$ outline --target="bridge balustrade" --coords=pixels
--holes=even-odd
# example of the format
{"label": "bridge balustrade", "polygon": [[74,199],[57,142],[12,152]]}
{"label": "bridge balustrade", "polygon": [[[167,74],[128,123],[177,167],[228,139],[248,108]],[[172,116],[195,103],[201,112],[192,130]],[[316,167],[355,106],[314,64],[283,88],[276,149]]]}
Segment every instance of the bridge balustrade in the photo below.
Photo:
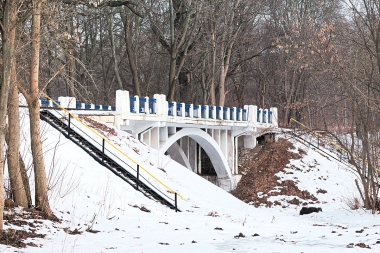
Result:
{"label": "bridge balustrade", "polygon": [[116,111],[116,107],[115,106],[91,104],[76,102],[75,98],[71,97],[59,97],[55,102],[55,103],[49,100],[40,100],[40,106],[43,107],[58,107],[57,104],[60,105],[65,108],[70,109],[78,109],[97,110],[101,110]]}
{"label": "bridge balustrade", "polygon": [[172,102],[168,102],[168,116],[179,117],[199,118],[206,119],[218,119],[238,121],[242,121],[241,112],[244,112],[244,118],[246,122],[246,114],[246,110],[238,109],[239,108],[217,107],[213,106],[201,105],[188,104]]}
{"label": "bridge balustrade", "polygon": [[[248,116],[248,110],[250,106],[244,106],[244,108],[214,106],[179,103],[175,102],[167,102],[165,96],[156,94],[154,98],[134,96],[128,96],[128,100],[127,106],[129,113],[138,114],[157,114],[175,117],[193,118],[219,120],[232,121],[244,121],[255,120],[254,122],[266,124],[273,124],[277,125],[277,109],[275,108],[265,109],[255,107],[257,106],[252,106],[253,112],[250,108],[250,116]],[[83,109],[92,110],[90,109],[116,111],[117,107],[113,106],[92,104],[81,103],[77,103],[74,97],[59,97],[57,103],[66,108]],[[40,105],[43,107],[53,107],[57,106],[53,102],[46,100],[40,100]],[[257,117],[254,119],[249,119],[252,117]]]}

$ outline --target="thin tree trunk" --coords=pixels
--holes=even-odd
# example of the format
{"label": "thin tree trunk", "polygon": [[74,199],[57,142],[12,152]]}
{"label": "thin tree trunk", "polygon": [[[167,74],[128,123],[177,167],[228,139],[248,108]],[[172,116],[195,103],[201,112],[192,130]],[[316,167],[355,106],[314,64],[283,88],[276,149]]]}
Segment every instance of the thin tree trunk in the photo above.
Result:
{"label": "thin tree trunk", "polygon": [[40,38],[41,20],[42,0],[36,3],[32,13],[31,42],[30,84],[30,94],[25,98],[27,99],[30,117],[30,125],[31,145],[33,160],[35,179],[35,200],[36,208],[51,216],[52,214],[48,200],[48,194],[47,179],[43,157],[42,145],[40,131],[40,116],[39,93],[38,85],[39,77]]}
{"label": "thin tree trunk", "polygon": [[130,18],[128,14],[125,14],[124,21],[125,41],[126,45],[126,49],[128,57],[130,68],[132,74],[132,78],[135,91],[134,91],[136,95],[141,96],[141,89],[139,79],[138,77],[137,62],[136,54],[133,49],[132,36],[131,26],[132,26]]}
{"label": "thin tree trunk", "polygon": [[28,207],[27,194],[23,182],[19,164],[19,155],[20,135],[20,131],[18,97],[18,91],[16,81],[16,68],[13,60],[12,67],[12,79],[9,97],[9,101],[8,105],[9,111],[8,121],[9,127],[7,139],[8,147],[7,157],[8,161],[8,169],[10,180],[11,189],[14,197],[14,202],[18,205],[24,207]]}
{"label": "thin tree trunk", "polygon": [[24,188],[25,190],[28,203],[28,207],[31,207],[33,203],[32,204],[31,189],[30,191],[29,177],[28,177],[26,168],[25,164],[21,155],[21,153],[19,153],[19,165],[22,179]]}
{"label": "thin tree trunk", "polygon": [[118,60],[117,62],[116,53],[115,42],[113,28],[113,15],[111,11],[109,14],[109,34],[111,42],[112,56],[114,64],[114,71],[119,87],[119,89],[123,90],[124,89],[123,86],[119,73]]}
{"label": "thin tree trunk", "polygon": [[3,230],[3,221],[4,199],[4,187],[3,170],[5,159],[5,148],[6,126],[7,107],[10,85],[11,81],[12,61],[15,60],[14,51],[15,40],[17,15],[17,7],[18,1],[13,0],[11,1],[6,1],[4,7],[3,15],[2,32],[2,60],[3,66],[2,81],[0,93],[0,169],[0,230]]}
{"label": "thin tree trunk", "polygon": [[212,67],[211,65],[212,72],[210,89],[211,99],[211,105],[215,106],[216,104],[215,86],[215,78],[216,70],[215,72],[216,64],[216,48],[215,33],[213,30],[212,35]]}

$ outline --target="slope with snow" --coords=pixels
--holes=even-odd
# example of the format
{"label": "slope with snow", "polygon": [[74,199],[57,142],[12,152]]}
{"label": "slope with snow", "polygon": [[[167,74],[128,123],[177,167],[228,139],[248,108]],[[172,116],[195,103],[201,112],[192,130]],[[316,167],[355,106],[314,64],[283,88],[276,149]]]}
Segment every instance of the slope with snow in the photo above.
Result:
{"label": "slope with snow", "polygon": [[[96,162],[82,150],[44,122],[40,122],[43,133],[46,166],[49,174],[50,196],[50,203],[56,216],[62,219],[61,223],[44,222],[37,227],[38,233],[47,234],[44,239],[27,239],[40,246],[21,249],[0,245],[0,250],[22,252],[224,252],[357,252],[380,251],[380,221],[378,215],[372,215],[362,210],[351,211],[344,202],[356,194],[353,182],[355,175],[349,170],[335,161],[328,159],[312,149],[294,140],[295,147],[300,147],[308,153],[299,160],[292,160],[286,170],[291,169],[293,165],[303,170],[295,170],[293,175],[284,173],[279,175],[284,180],[297,178],[299,188],[314,192],[318,189],[325,189],[328,194],[318,195],[323,212],[300,216],[299,211],[301,207],[291,205],[286,208],[276,206],[272,208],[254,207],[246,204],[170,159],[158,160],[156,151],[139,142],[127,133],[116,130],[117,135],[109,138],[132,158],[146,166],[151,173],[185,197],[179,201],[179,213],[148,199]],[[30,164],[30,158],[27,116],[23,123],[23,149],[26,162]],[[20,226],[9,224],[4,228],[33,229],[26,225]],[[81,234],[70,234],[66,231],[77,231]],[[358,247],[364,244],[372,249]],[[280,199],[286,196],[275,196]]]}

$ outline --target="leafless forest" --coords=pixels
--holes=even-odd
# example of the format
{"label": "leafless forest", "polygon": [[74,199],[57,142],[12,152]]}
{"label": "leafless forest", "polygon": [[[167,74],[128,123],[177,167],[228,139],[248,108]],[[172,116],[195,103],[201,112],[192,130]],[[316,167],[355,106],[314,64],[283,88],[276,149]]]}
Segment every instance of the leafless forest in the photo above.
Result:
{"label": "leafless forest", "polygon": [[[15,175],[21,174],[17,143],[18,110],[17,95],[20,91],[27,100],[30,112],[36,187],[36,208],[51,214],[46,194],[47,190],[39,128],[39,89],[55,98],[59,96],[73,96],[82,102],[115,105],[115,91],[119,89],[129,90],[131,95],[150,96],[156,93],[166,94],[169,101],[177,101],[190,103],[241,107],[250,103],[263,108],[277,107],[281,127],[301,127],[293,122],[292,118],[316,130],[324,130],[330,132],[347,152],[348,158],[361,176],[361,182],[357,182],[364,206],[375,211],[377,207],[379,162],[380,56],[380,2],[376,0],[124,0],[1,0],[1,82],[0,119],[3,123],[9,115],[8,124],[0,126],[0,168],[4,163],[6,152],[3,143],[8,140],[8,165],[15,170]],[[10,178],[17,189],[28,189],[19,176]],[[30,196],[21,196],[18,202],[25,206],[30,205]],[[8,126],[14,131],[7,132]]]}

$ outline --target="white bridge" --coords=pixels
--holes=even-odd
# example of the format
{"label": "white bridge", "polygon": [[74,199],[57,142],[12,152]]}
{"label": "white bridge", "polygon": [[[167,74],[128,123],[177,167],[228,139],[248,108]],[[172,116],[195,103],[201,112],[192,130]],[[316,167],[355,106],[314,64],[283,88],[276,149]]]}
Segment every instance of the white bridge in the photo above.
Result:
{"label": "white bridge", "polygon": [[[275,133],[278,127],[277,114],[277,108],[261,109],[253,105],[247,105],[242,108],[235,108],[168,102],[165,95],[155,94],[153,98],[146,97],[130,96],[128,91],[117,90],[116,95],[116,111],[111,111],[109,116],[91,116],[100,121],[112,123],[118,128],[130,133],[140,140],[159,151],[159,156],[169,155],[174,160],[196,173],[202,174],[202,148],[208,156],[217,175],[217,184],[222,188],[228,191],[235,188],[240,177],[238,170],[238,147],[255,148],[257,141],[257,137],[270,133]],[[61,106],[69,107],[74,104],[78,108],[86,109],[84,104],[78,104],[68,99],[61,98]],[[97,108],[93,104],[91,108]]]}

